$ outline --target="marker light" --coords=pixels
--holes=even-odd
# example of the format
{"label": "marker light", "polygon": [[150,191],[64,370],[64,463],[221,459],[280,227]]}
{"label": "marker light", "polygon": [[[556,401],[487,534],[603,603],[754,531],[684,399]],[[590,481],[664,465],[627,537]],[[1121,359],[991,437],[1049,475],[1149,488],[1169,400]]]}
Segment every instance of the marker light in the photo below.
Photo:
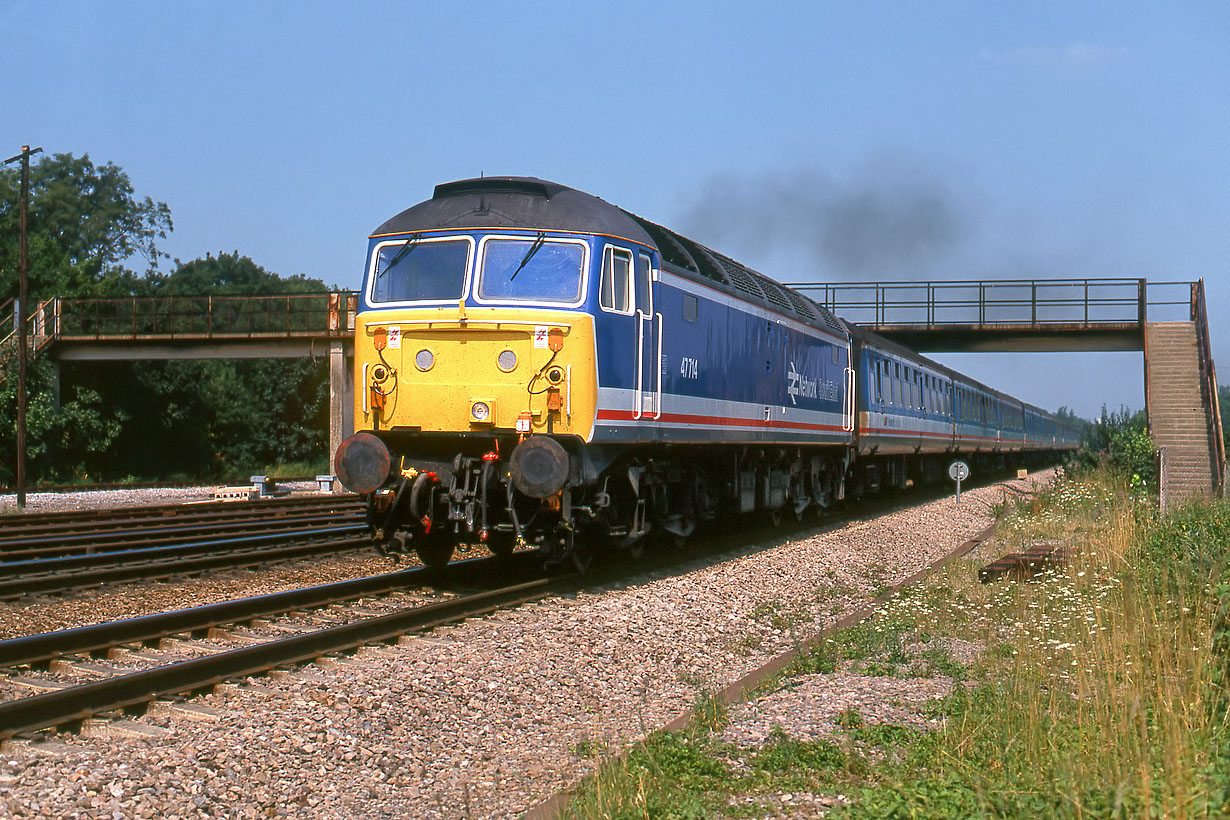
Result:
{"label": "marker light", "polygon": [[505,372],[509,372],[516,368],[517,364],[517,357],[514,351],[510,350],[504,350],[498,355],[497,364],[500,369]]}
{"label": "marker light", "polygon": [[490,420],[490,407],[486,402],[480,401],[476,401],[471,406],[471,416],[474,421],[481,422],[486,422]]}
{"label": "marker light", "polygon": [[422,349],[415,355],[415,366],[421,371],[429,371],[434,365],[434,355],[430,350]]}

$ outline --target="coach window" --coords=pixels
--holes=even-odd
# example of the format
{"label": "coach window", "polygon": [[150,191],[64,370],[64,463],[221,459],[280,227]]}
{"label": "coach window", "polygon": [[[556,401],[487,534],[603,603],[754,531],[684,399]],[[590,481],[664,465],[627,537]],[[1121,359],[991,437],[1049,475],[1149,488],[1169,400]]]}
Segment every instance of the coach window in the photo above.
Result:
{"label": "coach window", "polygon": [[626,314],[631,314],[631,287],[632,253],[626,250],[609,246],[605,250],[601,281],[600,305],[604,310]]}

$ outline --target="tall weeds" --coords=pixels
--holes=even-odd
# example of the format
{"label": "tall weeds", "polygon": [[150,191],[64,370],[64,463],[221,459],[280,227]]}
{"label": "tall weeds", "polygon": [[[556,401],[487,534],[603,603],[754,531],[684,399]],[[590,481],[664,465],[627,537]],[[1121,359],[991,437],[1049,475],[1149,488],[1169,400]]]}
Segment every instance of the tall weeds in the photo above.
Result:
{"label": "tall weeds", "polygon": [[[1224,506],[1190,508],[1182,514],[1202,523],[1205,537],[1196,544],[1186,534],[1201,526],[1169,519],[1160,523],[1137,496],[1115,491],[1104,475],[1060,485],[1018,519],[1024,541],[1032,533],[1051,539],[1059,528],[1077,551],[1067,566],[1049,572],[1035,582],[1014,584],[998,596],[999,623],[987,638],[1011,647],[1012,665],[997,677],[998,702],[985,701],[968,716],[976,720],[949,729],[955,748],[974,750],[966,760],[971,781],[1017,796],[1006,802],[1016,810],[1031,805],[1059,817],[1147,816],[1181,818],[1215,816],[1227,808],[1208,777],[1224,732],[1212,683],[1215,597],[1218,578],[1225,575],[1227,540],[1204,523],[1227,515]],[[1001,749],[996,762],[993,749],[977,741],[979,718]]]}

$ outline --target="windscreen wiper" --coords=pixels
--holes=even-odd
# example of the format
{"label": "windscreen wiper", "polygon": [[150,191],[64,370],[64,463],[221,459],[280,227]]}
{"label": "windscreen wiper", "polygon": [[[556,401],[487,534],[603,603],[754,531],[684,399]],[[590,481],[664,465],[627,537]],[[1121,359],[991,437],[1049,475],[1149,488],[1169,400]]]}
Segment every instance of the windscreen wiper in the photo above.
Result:
{"label": "windscreen wiper", "polygon": [[540,249],[543,245],[545,241],[545,232],[539,232],[533,244],[532,244],[514,272],[508,277],[511,282]]}
{"label": "windscreen wiper", "polygon": [[383,270],[379,270],[376,274],[377,278],[383,277],[386,273],[399,263],[420,244],[422,237],[414,237],[406,241],[393,257]]}

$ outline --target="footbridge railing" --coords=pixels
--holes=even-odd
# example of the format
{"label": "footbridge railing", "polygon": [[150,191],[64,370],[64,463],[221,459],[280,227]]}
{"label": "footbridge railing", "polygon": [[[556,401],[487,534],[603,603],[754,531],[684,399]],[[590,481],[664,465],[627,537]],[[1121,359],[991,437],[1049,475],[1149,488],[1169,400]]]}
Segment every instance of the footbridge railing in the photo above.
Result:
{"label": "footbridge railing", "polygon": [[1214,443],[1213,487],[1218,497],[1224,494],[1227,468],[1224,433],[1221,420],[1218,385],[1212,353],[1211,340],[1209,334],[1203,278],[1191,284],[1191,320],[1195,325],[1200,363],[1201,388],[1205,398],[1206,406],[1210,407],[1210,438]]}
{"label": "footbridge railing", "polygon": [[851,322],[876,326],[901,325],[949,326],[954,325],[1061,325],[1143,324],[1147,315],[1149,284],[1143,279],[1085,279],[1006,280],[852,283],[796,283],[791,285]]}
{"label": "footbridge railing", "polygon": [[850,322],[861,325],[920,350],[945,351],[1000,350],[1033,351],[1080,350],[1143,350],[1145,321],[1164,319],[1188,321],[1191,282],[1151,282],[1137,278],[1075,278],[1063,279],[848,283],[795,283],[791,285]]}
{"label": "footbridge railing", "polygon": [[115,299],[52,299],[41,308],[47,336],[52,342],[206,340],[234,340],[268,338],[345,336],[353,332],[357,293],[345,292],[259,296],[205,296],[135,297]]}

